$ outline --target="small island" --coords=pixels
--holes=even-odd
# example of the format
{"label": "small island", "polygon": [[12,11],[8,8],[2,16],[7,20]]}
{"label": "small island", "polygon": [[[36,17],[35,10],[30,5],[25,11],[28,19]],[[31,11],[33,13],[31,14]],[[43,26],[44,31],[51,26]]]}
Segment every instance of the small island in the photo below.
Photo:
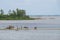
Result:
{"label": "small island", "polygon": [[35,18],[30,18],[27,14],[26,16],[26,11],[22,9],[18,9],[18,8],[15,10],[9,10],[7,14],[5,13],[4,12],[2,8],[0,11],[0,20],[33,20]]}

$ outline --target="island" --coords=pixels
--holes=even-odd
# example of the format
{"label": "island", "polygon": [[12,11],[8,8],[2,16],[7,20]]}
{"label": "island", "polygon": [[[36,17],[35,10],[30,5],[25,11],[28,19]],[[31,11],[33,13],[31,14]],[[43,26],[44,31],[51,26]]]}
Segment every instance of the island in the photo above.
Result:
{"label": "island", "polygon": [[7,12],[9,13],[4,13],[4,10],[2,8],[0,11],[0,20],[33,20],[35,18],[30,18],[27,14],[26,16],[26,11],[22,9],[18,9],[18,8],[15,10],[11,10],[11,9]]}

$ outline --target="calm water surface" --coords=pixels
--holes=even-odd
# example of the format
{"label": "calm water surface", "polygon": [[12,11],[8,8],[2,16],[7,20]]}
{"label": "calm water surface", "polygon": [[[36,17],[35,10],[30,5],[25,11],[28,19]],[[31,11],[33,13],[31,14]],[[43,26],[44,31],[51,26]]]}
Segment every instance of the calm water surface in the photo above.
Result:
{"label": "calm water surface", "polygon": [[13,30],[0,30],[0,40],[60,40],[60,30],[21,30],[17,31]]}
{"label": "calm water surface", "polygon": [[[17,31],[13,30],[0,30],[0,40],[60,40],[60,30],[21,30]],[[56,19],[52,19],[40,20],[7,20],[9,21],[5,20],[0,20],[0,26],[1,28],[6,27],[10,25],[12,25],[16,27],[16,26],[21,27],[21,26],[24,27],[25,26],[30,27],[34,27],[47,28],[60,28],[60,17],[56,17]]]}
{"label": "calm water surface", "polygon": [[39,20],[0,20],[0,27],[6,27],[10,25],[12,25],[16,27],[16,26],[21,27],[21,26],[24,27],[24,26],[31,27],[36,27],[47,28],[45,27],[50,28],[60,28],[60,16],[53,17],[54,18],[56,19],[48,19],[52,17],[45,17],[47,16],[44,17],[42,17],[47,19],[43,20],[45,19]]}

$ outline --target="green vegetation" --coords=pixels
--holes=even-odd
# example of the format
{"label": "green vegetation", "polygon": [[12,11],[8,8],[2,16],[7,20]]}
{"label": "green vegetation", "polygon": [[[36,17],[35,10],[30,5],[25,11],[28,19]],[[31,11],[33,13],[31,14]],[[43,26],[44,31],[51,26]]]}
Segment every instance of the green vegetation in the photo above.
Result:
{"label": "green vegetation", "polygon": [[5,14],[2,8],[0,11],[0,20],[32,20],[34,18],[30,18],[27,14],[26,16],[26,11],[21,9],[16,8],[18,9],[14,10],[9,10],[8,13],[9,14]]}

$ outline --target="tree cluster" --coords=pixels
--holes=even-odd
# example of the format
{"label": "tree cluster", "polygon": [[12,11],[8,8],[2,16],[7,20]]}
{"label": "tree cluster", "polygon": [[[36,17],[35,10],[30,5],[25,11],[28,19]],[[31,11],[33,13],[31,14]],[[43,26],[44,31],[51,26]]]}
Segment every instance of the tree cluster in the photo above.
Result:
{"label": "tree cluster", "polygon": [[26,11],[21,9],[16,8],[18,9],[14,10],[9,10],[7,14],[4,13],[3,9],[0,10],[0,20],[29,20],[33,18],[30,18],[30,17],[26,15]]}

